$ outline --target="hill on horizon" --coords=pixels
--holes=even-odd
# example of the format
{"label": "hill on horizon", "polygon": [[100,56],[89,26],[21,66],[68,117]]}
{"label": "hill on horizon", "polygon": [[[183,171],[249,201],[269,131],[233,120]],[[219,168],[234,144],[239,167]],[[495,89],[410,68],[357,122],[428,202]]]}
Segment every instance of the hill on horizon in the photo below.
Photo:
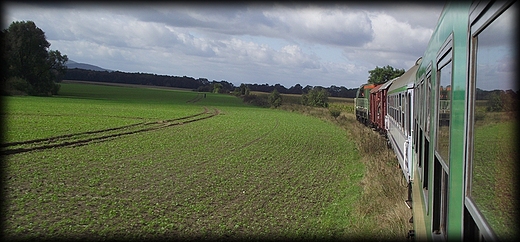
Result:
{"label": "hill on horizon", "polygon": [[81,69],[97,71],[107,71],[111,72],[112,70],[101,68],[101,67],[89,64],[76,62],[72,60],[68,60],[65,64],[66,65],[68,69],[76,69],[74,68]]}

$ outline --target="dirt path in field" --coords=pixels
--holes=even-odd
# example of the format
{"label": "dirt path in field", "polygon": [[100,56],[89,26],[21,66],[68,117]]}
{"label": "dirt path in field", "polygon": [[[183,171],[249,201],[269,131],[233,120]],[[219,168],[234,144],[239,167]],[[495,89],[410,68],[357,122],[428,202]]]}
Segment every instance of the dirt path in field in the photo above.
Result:
{"label": "dirt path in field", "polygon": [[5,155],[21,153],[37,150],[41,150],[60,147],[86,145],[93,142],[101,142],[110,140],[121,136],[156,130],[164,128],[198,121],[210,118],[220,114],[220,110],[214,109],[211,113],[208,108],[204,107],[204,111],[199,113],[179,118],[150,122],[142,122],[134,124],[118,127],[106,129],[69,134],[40,139],[29,140],[25,141],[1,144],[2,152]]}

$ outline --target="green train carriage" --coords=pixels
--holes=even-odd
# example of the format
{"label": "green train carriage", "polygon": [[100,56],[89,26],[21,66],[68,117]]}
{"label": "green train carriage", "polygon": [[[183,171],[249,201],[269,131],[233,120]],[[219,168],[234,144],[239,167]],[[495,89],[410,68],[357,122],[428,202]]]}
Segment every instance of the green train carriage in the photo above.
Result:
{"label": "green train carriage", "polygon": [[443,10],[417,73],[414,88],[414,95],[412,184],[414,236],[419,240],[477,240],[481,241],[508,240],[518,237],[517,224],[518,208],[514,177],[519,172],[515,162],[518,158],[517,127],[518,88],[515,80],[516,55],[514,34],[518,4],[514,1],[499,2],[458,2],[448,3]]}

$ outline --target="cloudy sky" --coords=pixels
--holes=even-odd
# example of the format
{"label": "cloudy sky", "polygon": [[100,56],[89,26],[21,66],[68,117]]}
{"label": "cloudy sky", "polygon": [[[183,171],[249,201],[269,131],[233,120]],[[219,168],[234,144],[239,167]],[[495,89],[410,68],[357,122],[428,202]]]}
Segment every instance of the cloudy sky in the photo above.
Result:
{"label": "cloudy sky", "polygon": [[32,21],[45,32],[47,40],[51,43],[50,49],[59,51],[73,61],[96,65],[107,69],[128,72],[140,72],[228,81],[238,86],[242,83],[281,84],[288,88],[296,84],[328,87],[333,85],[354,88],[367,81],[369,70],[387,65],[406,70],[423,54],[443,7],[443,3],[436,4],[430,2],[425,4],[382,2],[363,4],[350,3],[304,4],[253,3],[241,4],[200,4],[190,5],[175,3],[155,3],[117,2],[112,4],[75,2],[27,3],[3,2],[3,30],[14,21]]}

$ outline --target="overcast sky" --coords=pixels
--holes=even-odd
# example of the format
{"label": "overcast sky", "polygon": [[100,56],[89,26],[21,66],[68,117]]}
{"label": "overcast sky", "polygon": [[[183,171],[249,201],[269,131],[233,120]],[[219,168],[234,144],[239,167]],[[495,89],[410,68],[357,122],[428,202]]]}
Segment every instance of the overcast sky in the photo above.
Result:
{"label": "overcast sky", "polygon": [[357,4],[349,2],[344,4],[334,3],[321,4],[315,3],[295,4],[259,3],[215,5],[201,4],[191,5],[153,3],[117,2],[112,4],[52,2],[48,3],[25,3],[3,2],[3,30],[14,21],[32,21],[45,32],[47,40],[51,43],[50,49],[59,51],[73,61],[96,65],[106,69],[128,72],[150,73],[228,81],[238,86],[242,83],[281,84],[288,88],[296,84],[329,87],[333,85],[355,88],[368,80],[368,70],[389,65],[401,69],[409,69],[424,52],[443,8],[444,2],[423,4],[384,2]]}

